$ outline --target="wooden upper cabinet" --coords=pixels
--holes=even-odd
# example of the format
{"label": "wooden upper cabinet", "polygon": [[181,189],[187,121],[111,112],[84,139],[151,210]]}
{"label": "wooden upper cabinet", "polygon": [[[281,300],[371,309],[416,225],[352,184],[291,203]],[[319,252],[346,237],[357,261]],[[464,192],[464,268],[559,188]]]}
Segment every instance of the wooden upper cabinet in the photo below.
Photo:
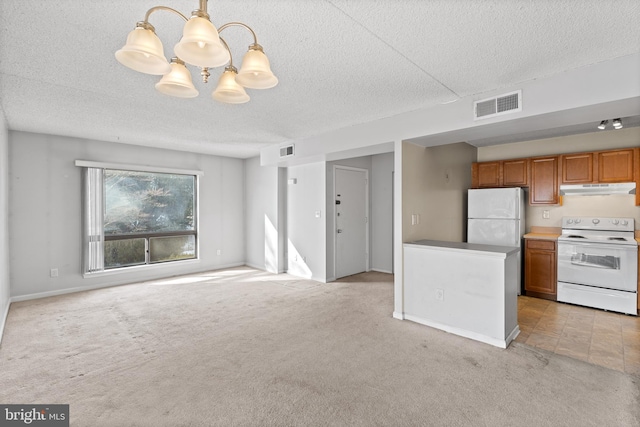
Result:
{"label": "wooden upper cabinet", "polygon": [[530,159],[531,165],[531,179],[529,195],[531,205],[559,204],[558,169],[559,160],[557,156],[551,157],[540,157]]}
{"label": "wooden upper cabinet", "polygon": [[594,153],[579,153],[577,154],[561,155],[562,171],[562,184],[575,184],[590,183],[594,182]]}
{"label": "wooden upper cabinet", "polygon": [[600,152],[597,153],[598,171],[598,182],[604,183],[627,182],[631,182],[635,180],[634,173],[634,149],[624,149],[620,150],[616,150]]}
{"label": "wooden upper cabinet", "polygon": [[472,163],[472,188],[487,188],[504,187],[527,186],[528,180],[528,159],[514,159],[516,160],[497,161]]}
{"label": "wooden upper cabinet", "polygon": [[497,187],[501,186],[500,171],[500,161],[490,162],[472,163],[472,188],[480,188]]}
{"label": "wooden upper cabinet", "polygon": [[517,159],[515,160],[510,160],[502,161],[503,179],[503,186],[513,187],[514,186],[528,186],[528,167],[529,159]]}

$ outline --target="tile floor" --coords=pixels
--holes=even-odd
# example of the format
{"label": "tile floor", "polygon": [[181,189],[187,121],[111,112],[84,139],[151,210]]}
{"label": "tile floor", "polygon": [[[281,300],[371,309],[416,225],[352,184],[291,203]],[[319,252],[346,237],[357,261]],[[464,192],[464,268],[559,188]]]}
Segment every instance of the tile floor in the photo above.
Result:
{"label": "tile floor", "polygon": [[599,365],[640,376],[640,317],[614,313],[524,296],[518,296],[518,319],[521,332],[515,341]]}

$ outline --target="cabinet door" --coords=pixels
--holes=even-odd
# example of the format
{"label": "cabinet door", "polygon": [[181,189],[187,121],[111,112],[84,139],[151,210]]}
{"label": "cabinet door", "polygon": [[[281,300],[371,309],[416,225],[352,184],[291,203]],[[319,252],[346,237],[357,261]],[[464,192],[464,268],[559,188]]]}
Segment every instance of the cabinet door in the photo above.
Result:
{"label": "cabinet door", "polygon": [[531,158],[530,205],[559,204],[558,185],[558,156],[552,157]]}
{"label": "cabinet door", "polygon": [[476,168],[473,172],[476,183],[477,188],[493,187],[497,187],[501,186],[500,173],[500,162],[482,162],[473,164]]}
{"label": "cabinet door", "polygon": [[598,153],[598,181],[603,183],[626,182],[634,181],[633,161],[634,153],[634,149],[625,149],[623,150],[616,150],[601,152]]}
{"label": "cabinet door", "polygon": [[525,246],[525,290],[526,294],[531,296],[554,300],[556,299],[557,278],[556,243],[552,241],[545,241],[527,240]]}
{"label": "cabinet door", "polygon": [[528,185],[528,181],[527,177],[528,173],[528,159],[519,159],[515,160],[507,160],[502,162],[503,178],[503,186],[514,186],[523,187]]}
{"label": "cabinet door", "polygon": [[562,184],[570,184],[591,183],[594,181],[593,172],[593,153],[580,153],[578,154],[562,155]]}

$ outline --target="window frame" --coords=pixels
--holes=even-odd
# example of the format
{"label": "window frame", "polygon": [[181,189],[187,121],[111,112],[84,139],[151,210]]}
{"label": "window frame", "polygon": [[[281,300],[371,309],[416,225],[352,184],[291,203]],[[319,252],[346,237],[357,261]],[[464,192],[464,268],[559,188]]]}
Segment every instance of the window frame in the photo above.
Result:
{"label": "window frame", "polygon": [[[112,163],[99,162],[82,160],[76,160],[74,165],[83,168],[83,248],[82,273],[85,278],[133,271],[138,269],[161,268],[168,265],[175,266],[177,262],[181,265],[200,261],[199,218],[200,177],[204,175],[203,171]],[[186,230],[161,233],[139,233],[123,235],[104,235],[104,217],[106,205],[104,187],[104,173],[107,169],[111,170],[156,173],[193,176],[194,180],[194,230]],[[104,242],[109,241],[124,240],[137,238],[145,238],[145,263],[119,267],[105,268]],[[194,236],[195,244],[195,258],[150,262],[149,247],[151,238],[166,237],[174,237],[177,236]],[[93,243],[95,253],[96,243],[100,245],[98,252],[102,258],[98,262],[98,268],[90,269],[91,264],[89,258],[95,256],[90,247]],[[88,224],[90,215],[100,215],[100,229],[96,230],[96,224]],[[96,177],[89,178],[91,168],[99,171],[99,186],[96,182]],[[93,196],[96,192],[100,193],[98,198]]]}

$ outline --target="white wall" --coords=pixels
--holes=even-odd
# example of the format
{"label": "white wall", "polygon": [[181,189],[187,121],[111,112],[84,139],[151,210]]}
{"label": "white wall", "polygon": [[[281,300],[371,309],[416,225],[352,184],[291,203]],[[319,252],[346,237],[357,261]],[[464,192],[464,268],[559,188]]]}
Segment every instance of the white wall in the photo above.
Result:
{"label": "white wall", "polygon": [[[640,127],[618,129],[617,130],[599,131],[591,133],[486,147],[478,148],[478,161],[486,161],[567,153],[605,150],[640,146]],[[561,206],[535,206],[526,205],[526,228],[529,232],[532,226],[555,227],[561,227],[562,216],[592,216],[625,217],[635,218],[635,224],[636,230],[640,230],[640,207],[635,206],[635,196],[612,196],[564,197]],[[542,218],[545,210],[549,211],[549,219]]]}
{"label": "white wall", "polygon": [[[244,219],[244,160],[66,137],[11,131],[9,135],[10,155],[9,198],[10,232],[9,236],[11,296],[26,298],[35,294],[46,295],[82,289],[107,286],[245,264]],[[81,169],[73,165],[76,159],[183,169],[201,170],[199,210],[200,261],[181,264],[175,263],[128,270],[122,273],[99,275],[86,279],[82,277],[81,196]],[[59,277],[49,278],[50,268],[58,268]]]}
{"label": "white wall", "polygon": [[[287,168],[287,180],[295,179],[297,184],[287,183],[287,264],[289,273],[297,276],[309,278],[322,282],[326,282],[326,198],[326,171],[324,162],[320,162],[297,166]],[[316,211],[321,213],[319,219],[315,215]]]}
{"label": "white wall", "polygon": [[261,166],[259,157],[245,160],[245,210],[246,224],[245,228],[246,248],[246,261],[247,265],[274,273],[280,273],[284,271],[284,249],[282,236],[286,235],[283,218],[286,212],[286,207],[282,207],[282,199],[285,199],[286,186],[286,180],[280,168],[272,166]]}
{"label": "white wall", "polygon": [[6,317],[9,309],[10,287],[9,242],[9,160],[9,148],[8,129],[3,110],[0,107],[0,341],[1,343]]}
{"label": "white wall", "polygon": [[394,153],[386,153],[372,156],[371,190],[372,194],[371,201],[371,266],[372,270],[390,273],[393,273],[393,187]]}
{"label": "white wall", "polygon": [[[345,152],[400,140],[417,139],[420,145],[432,146],[546,130],[551,128],[578,125],[592,121],[596,124],[604,118],[633,116],[638,114],[640,103],[640,52],[542,78],[531,80],[512,87],[505,87],[491,92],[467,96],[452,103],[440,104],[332,131],[301,140],[294,140],[296,156],[284,159],[279,158],[279,145],[268,146],[261,150],[261,164],[279,164],[286,167],[287,162],[300,162],[306,159],[328,159],[329,154]],[[522,111],[506,115],[479,120],[473,120],[473,105],[475,101],[510,92],[514,90],[523,90]],[[368,152],[359,155],[379,154]]]}

